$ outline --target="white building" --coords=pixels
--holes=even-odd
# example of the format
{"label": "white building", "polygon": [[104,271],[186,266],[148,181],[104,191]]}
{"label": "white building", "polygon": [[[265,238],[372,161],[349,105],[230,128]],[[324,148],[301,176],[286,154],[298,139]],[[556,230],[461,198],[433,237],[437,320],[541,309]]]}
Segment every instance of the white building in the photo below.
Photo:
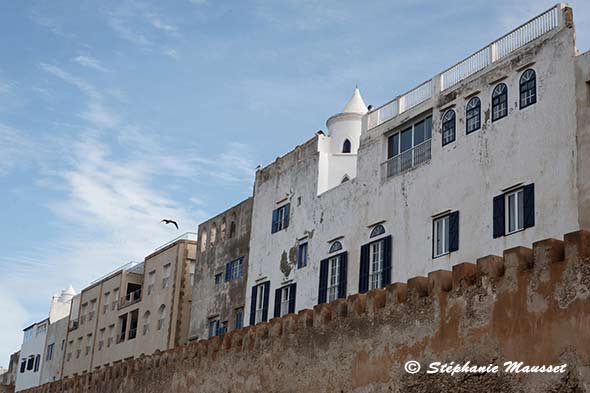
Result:
{"label": "white building", "polygon": [[49,313],[49,317],[24,329],[24,337],[20,352],[19,367],[16,376],[15,391],[28,389],[59,378],[62,364],[64,340],[67,333],[67,322],[72,298],[76,293],[71,286],[61,292],[59,296],[55,295],[52,299]]}
{"label": "white building", "polygon": [[328,135],[320,133],[256,173],[246,303],[251,324],[328,301],[442,269],[489,254],[501,255],[503,250],[590,226],[590,87],[590,53],[579,54],[575,47],[572,9],[560,4],[415,88],[369,113],[357,89],[343,111],[327,120]]}

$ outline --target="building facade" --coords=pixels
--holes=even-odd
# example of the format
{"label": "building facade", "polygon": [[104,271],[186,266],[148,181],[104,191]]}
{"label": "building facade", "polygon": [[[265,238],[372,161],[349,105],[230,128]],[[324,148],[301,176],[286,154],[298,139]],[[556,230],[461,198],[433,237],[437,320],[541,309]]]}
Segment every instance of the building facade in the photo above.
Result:
{"label": "building facade", "polygon": [[189,340],[195,340],[221,334],[244,326],[245,310],[244,306],[249,258],[250,236],[252,216],[252,198],[248,198],[237,205],[199,225],[198,231],[199,237],[196,266],[192,288],[192,303],[190,321]]}
{"label": "building facade", "polygon": [[190,281],[195,261],[196,243],[192,234],[186,234],[161,247],[151,254],[141,263],[130,263],[98,280],[83,290],[73,303],[66,343],[66,353],[63,365],[63,377],[85,373],[127,359],[184,344],[188,335],[188,315],[190,311]]}
{"label": "building facade", "polygon": [[576,49],[572,10],[560,4],[409,92],[368,113],[357,90],[341,112],[327,120],[328,134],[320,133],[256,173],[246,301],[250,325],[322,303],[441,269],[488,254],[499,254],[505,249],[589,227],[590,146],[588,84],[589,66],[588,53],[580,55]]}
{"label": "building facade", "polygon": [[[43,376],[44,371],[50,377],[49,382],[56,376],[59,380],[63,346],[63,341],[66,331],[67,322],[72,300],[75,295],[75,290],[71,286],[62,291],[60,295],[53,296],[47,318],[24,329],[24,335],[19,357],[19,366],[16,376],[15,391],[32,388],[48,381]],[[57,348],[55,339],[60,340]]]}

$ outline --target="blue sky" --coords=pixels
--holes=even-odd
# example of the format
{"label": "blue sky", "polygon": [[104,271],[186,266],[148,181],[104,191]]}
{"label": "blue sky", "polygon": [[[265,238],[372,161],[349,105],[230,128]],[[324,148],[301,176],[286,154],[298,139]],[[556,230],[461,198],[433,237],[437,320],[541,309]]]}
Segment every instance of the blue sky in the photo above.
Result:
{"label": "blue sky", "polygon": [[[8,355],[20,347],[23,326],[47,316],[50,297],[71,283],[77,290],[108,271],[131,260],[139,260],[165,242],[185,231],[195,231],[199,222],[250,196],[255,166],[268,163],[325,127],[325,119],[340,110],[357,84],[367,104],[379,105],[429,78],[554,4],[549,1],[374,1],[245,1],[181,0],[162,2],[153,0],[71,1],[0,1],[0,209],[2,220],[0,243],[0,366],[8,364]],[[579,48],[584,51],[590,46],[590,3],[573,1]],[[179,220],[180,231],[158,223],[164,216]]]}

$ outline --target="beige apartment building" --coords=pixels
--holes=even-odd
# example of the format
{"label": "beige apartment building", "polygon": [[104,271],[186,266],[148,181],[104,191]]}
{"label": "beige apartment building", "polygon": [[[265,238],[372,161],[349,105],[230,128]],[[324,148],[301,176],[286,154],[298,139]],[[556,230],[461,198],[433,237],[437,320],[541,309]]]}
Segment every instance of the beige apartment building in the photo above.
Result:
{"label": "beige apartment building", "polygon": [[127,359],[171,348],[185,342],[188,334],[188,316],[190,309],[191,295],[190,290],[195,268],[196,238],[194,234],[187,233],[157,249],[140,263],[130,263],[99,279],[83,290],[73,301],[70,317],[63,371],[64,377],[85,373]]}

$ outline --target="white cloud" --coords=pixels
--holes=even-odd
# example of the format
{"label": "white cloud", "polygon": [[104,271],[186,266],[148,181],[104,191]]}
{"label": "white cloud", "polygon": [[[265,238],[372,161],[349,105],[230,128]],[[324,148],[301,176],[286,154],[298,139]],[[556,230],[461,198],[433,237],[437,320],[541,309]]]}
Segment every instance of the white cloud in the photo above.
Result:
{"label": "white cloud", "polygon": [[75,76],[57,66],[44,63],[40,64],[41,69],[78,88],[88,99],[87,107],[79,116],[93,125],[98,128],[111,128],[116,126],[119,122],[117,114],[107,108],[104,103],[104,96],[94,86],[85,80]]}
{"label": "white cloud", "polygon": [[103,72],[107,72],[108,70],[100,64],[100,62],[96,59],[92,57],[79,55],[71,60],[82,66]]}

